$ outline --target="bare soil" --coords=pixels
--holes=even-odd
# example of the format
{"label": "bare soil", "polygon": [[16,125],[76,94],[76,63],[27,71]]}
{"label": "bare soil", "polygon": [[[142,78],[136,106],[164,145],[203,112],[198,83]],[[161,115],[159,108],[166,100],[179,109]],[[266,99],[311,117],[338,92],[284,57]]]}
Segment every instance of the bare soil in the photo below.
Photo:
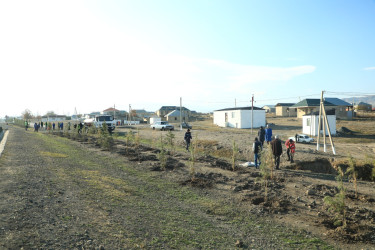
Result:
{"label": "bare soil", "polygon": [[[252,167],[242,167],[241,162],[252,161],[251,145],[258,131],[219,128],[211,125],[210,121],[193,123],[193,140],[199,140],[202,153],[198,155],[193,168],[190,153],[184,150],[183,136],[185,131],[174,130],[176,148],[168,149],[166,166],[162,166],[159,159],[161,147],[156,144],[161,136],[166,139],[168,132],[152,130],[147,126],[117,128],[119,135],[125,135],[131,131],[139,134],[140,146],[133,141],[131,145],[121,136],[117,139],[110,151],[103,151],[96,137],[79,137],[65,146],[58,144],[66,134],[61,132],[55,134],[27,132],[15,127],[10,129],[9,142],[0,161],[0,223],[0,248],[75,248],[79,249],[148,248],[232,248],[236,247],[262,249],[316,248],[375,249],[375,205],[374,182],[370,181],[373,165],[361,163],[362,173],[358,182],[358,195],[355,197],[354,184],[345,179],[344,184],[346,189],[345,204],[347,227],[335,224],[334,214],[323,200],[325,196],[333,197],[338,193],[337,166],[346,167],[346,160],[349,154],[359,161],[368,161],[375,153],[374,121],[366,120],[341,123],[355,133],[334,138],[336,154],[332,154],[331,145],[327,145],[327,152],[323,152],[323,144],[317,152],[315,144],[296,144],[295,164],[288,163],[284,154],[281,163],[281,170],[274,172],[274,179],[268,180],[266,189],[260,171]],[[171,215],[158,214],[168,206],[175,212],[183,214],[186,219],[183,225],[187,230],[183,241],[175,235],[180,231],[169,232],[167,236],[159,231],[161,216],[164,224],[172,223]],[[285,118],[268,118],[268,122],[273,124],[273,132],[285,139],[301,131],[300,120]],[[196,195],[213,199],[203,202],[204,210],[198,209],[197,204],[202,198],[191,198],[195,202],[186,204],[181,190],[175,187],[170,192],[165,183],[174,183],[181,188],[185,187],[195,191]],[[234,141],[238,147],[240,154],[234,171],[229,157]],[[196,226],[203,221],[211,227],[197,231]],[[243,213],[241,218],[231,212],[224,211],[227,206],[231,209]],[[301,235],[309,240],[294,239],[292,235]],[[135,192],[142,200],[132,201]],[[222,201],[220,206],[211,200]],[[321,239],[329,245],[325,245],[316,239]],[[159,189],[169,191],[153,193]],[[142,193],[139,186],[148,191]],[[188,235],[194,235],[194,242]],[[174,246],[170,238],[177,242]],[[228,224],[229,213],[232,219]],[[127,167],[121,165],[124,160]],[[201,235],[201,230],[208,234]]]}
{"label": "bare soil", "polygon": [[[236,164],[238,169],[233,172],[231,160],[227,158],[204,156],[198,159],[200,163],[197,172],[198,177],[192,185],[197,186],[205,185],[220,190],[227,190],[229,195],[234,196],[239,202],[261,216],[269,216],[283,224],[309,231],[336,244],[342,244],[343,248],[375,248],[375,204],[374,183],[372,179],[372,171],[375,161],[375,120],[367,119],[360,119],[351,121],[337,121],[337,128],[338,132],[343,127],[348,129],[350,133],[340,133],[332,137],[335,153],[328,137],[326,139],[326,152],[324,152],[323,138],[320,138],[320,146],[318,151],[316,143],[297,143],[294,163],[287,162],[285,146],[281,162],[281,171],[277,171],[268,188],[267,200],[265,200],[265,191],[260,180],[261,176],[260,172],[253,167],[241,167],[241,163],[254,160],[251,151],[252,143],[257,135],[258,130],[226,128],[218,128],[209,121],[192,123],[193,138],[199,140],[202,147],[206,147],[207,151],[223,150],[223,155],[230,155],[234,141],[238,147],[241,154],[240,159]],[[346,196],[345,200],[347,227],[333,225],[335,221],[335,214],[330,212],[328,206],[323,200],[325,196],[334,197],[338,192],[337,167],[341,167],[345,171],[348,166],[348,159],[351,156],[355,158],[359,167],[358,172],[358,193],[356,197],[352,179],[344,178],[344,186],[346,190]],[[284,143],[287,138],[302,132],[302,121],[296,118],[274,118],[266,119],[271,125],[274,135],[279,135]],[[163,132],[165,137],[167,132],[157,131],[157,135],[146,126],[142,129],[138,128],[141,137],[152,138],[158,137]],[[177,142],[180,146],[184,146],[183,138],[185,130],[180,131],[177,125],[174,134]]]}

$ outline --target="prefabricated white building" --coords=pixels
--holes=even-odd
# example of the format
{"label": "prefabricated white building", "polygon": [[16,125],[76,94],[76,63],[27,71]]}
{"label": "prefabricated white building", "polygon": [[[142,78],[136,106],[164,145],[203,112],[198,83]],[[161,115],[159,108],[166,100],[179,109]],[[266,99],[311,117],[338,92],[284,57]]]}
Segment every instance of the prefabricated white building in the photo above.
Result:
{"label": "prefabricated white building", "polygon": [[[308,115],[304,115],[303,118],[303,133],[312,136],[317,136],[318,134],[319,120],[319,114],[313,113],[315,114]],[[331,134],[332,135],[336,135],[336,115],[334,114],[328,114],[328,111],[327,113],[327,119],[329,126]],[[321,129],[321,134],[323,133],[323,116],[321,122],[322,122]],[[327,127],[325,127],[326,131],[326,135],[328,135],[328,131]],[[326,126],[325,122],[324,126]]]}
{"label": "prefabricated white building", "polygon": [[[213,123],[221,127],[228,127],[244,129],[251,128],[252,123],[253,121],[253,128],[258,128],[266,125],[266,115],[265,110],[257,107],[253,107],[253,112],[251,107],[237,107],[235,108],[230,108],[218,110],[214,111],[213,119]],[[253,113],[253,119],[251,118]]]}
{"label": "prefabricated white building", "polygon": [[154,124],[156,121],[161,121],[161,118],[159,117],[150,117],[150,124]]}

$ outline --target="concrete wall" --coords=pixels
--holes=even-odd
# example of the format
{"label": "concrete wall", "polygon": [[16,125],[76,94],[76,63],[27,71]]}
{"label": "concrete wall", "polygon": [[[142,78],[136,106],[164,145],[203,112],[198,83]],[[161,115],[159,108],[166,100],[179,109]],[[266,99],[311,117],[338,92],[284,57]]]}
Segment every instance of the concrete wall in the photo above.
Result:
{"label": "concrete wall", "polygon": [[[276,116],[285,117],[296,117],[297,115],[296,109],[294,108],[292,108],[285,106],[277,106],[276,109]],[[289,112],[288,109],[288,107],[289,108]]]}
{"label": "concrete wall", "polygon": [[316,107],[310,107],[298,108],[297,111],[297,118],[303,118],[304,115],[311,114],[313,112],[319,111],[320,107],[318,106]]}
{"label": "concrete wall", "polygon": [[[347,107],[345,106],[336,106],[334,107],[335,111],[335,114],[338,119],[351,119],[352,117],[351,113],[346,110]],[[330,108],[326,108],[326,110],[328,109]]]}
{"label": "concrete wall", "polygon": [[[180,116],[179,115],[177,116],[168,116],[164,119],[167,119],[165,120],[171,123],[180,123]],[[184,114],[181,118],[182,118],[182,122],[189,122],[189,116],[186,114]]]}
{"label": "concrete wall", "polygon": [[[251,128],[251,124],[252,120],[251,116],[252,112],[251,110],[228,110],[224,111],[214,111],[214,116],[213,123],[221,127],[228,127],[244,129],[247,128]],[[253,122],[253,128],[258,128],[266,125],[266,119],[265,110],[253,110],[254,117]]]}

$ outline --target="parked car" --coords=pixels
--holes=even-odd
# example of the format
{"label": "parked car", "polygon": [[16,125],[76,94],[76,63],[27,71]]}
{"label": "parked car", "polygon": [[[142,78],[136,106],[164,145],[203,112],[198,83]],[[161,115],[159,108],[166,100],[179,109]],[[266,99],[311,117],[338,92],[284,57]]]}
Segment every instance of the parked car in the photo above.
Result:
{"label": "parked car", "polygon": [[182,122],[181,124],[182,128],[188,129],[192,129],[192,126],[185,122]]}
{"label": "parked car", "polygon": [[165,121],[156,121],[155,123],[150,126],[153,130],[157,129],[164,130],[172,130],[170,131],[174,130],[174,126]]}
{"label": "parked car", "polygon": [[315,142],[313,141],[315,140],[307,135],[303,134],[296,134],[296,136],[294,137],[290,137],[287,139],[291,139],[296,142],[307,143]]}

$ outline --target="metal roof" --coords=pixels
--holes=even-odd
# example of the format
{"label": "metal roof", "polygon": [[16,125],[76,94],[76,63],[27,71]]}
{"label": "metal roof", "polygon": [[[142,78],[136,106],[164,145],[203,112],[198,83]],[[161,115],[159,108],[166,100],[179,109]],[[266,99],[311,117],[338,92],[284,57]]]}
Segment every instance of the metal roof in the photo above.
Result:
{"label": "metal roof", "polygon": [[[217,110],[214,111],[224,111],[239,110],[252,110],[252,109],[251,105],[250,107],[239,107],[229,108]],[[257,107],[256,108],[254,105],[253,110],[264,110],[264,109]]]}
{"label": "metal roof", "polygon": [[[320,105],[320,99],[305,99],[292,106],[293,108],[306,107],[319,107]],[[324,105],[327,106],[337,106],[327,101],[324,101]]]}
{"label": "metal roof", "polygon": [[284,106],[289,107],[295,105],[295,103],[278,103],[274,106],[278,107],[279,106]]}
{"label": "metal roof", "polygon": [[345,101],[338,98],[327,98],[329,97],[325,98],[325,101],[329,101],[327,102],[331,103],[336,106],[351,106],[353,105]]}

